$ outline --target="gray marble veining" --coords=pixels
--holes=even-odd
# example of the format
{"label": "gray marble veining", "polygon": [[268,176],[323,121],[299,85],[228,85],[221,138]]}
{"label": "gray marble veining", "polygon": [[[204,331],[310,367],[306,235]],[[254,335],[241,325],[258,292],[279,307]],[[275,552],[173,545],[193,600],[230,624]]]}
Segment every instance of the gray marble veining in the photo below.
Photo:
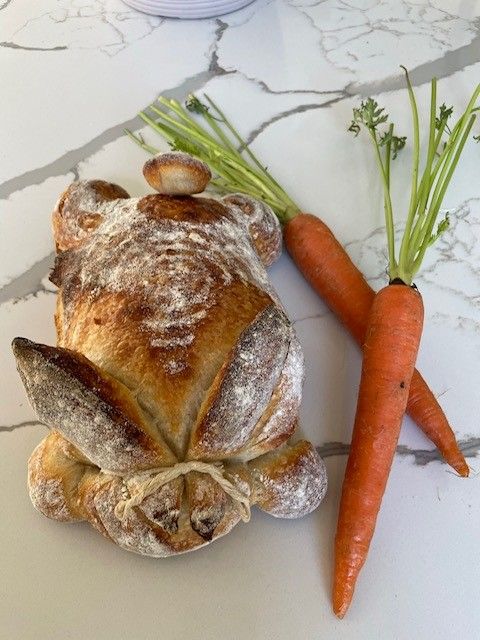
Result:
{"label": "gray marble veining", "polygon": [[[404,445],[399,445],[396,450],[397,457],[412,456],[415,464],[419,466],[424,466],[432,462],[439,462],[445,464],[440,453],[436,450],[426,449],[414,449]],[[349,455],[350,445],[339,442],[328,442],[317,447],[318,453],[324,458]],[[466,458],[475,458],[480,450],[480,438],[476,437],[472,437],[458,442],[460,448]]]}

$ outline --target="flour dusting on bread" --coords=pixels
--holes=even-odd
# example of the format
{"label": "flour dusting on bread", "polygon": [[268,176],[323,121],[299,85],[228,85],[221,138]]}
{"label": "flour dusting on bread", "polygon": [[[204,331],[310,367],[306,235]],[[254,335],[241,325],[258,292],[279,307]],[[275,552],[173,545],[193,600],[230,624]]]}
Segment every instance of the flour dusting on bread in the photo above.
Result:
{"label": "flour dusting on bread", "polygon": [[301,441],[292,447],[282,447],[248,463],[256,482],[257,502],[260,507],[275,517],[288,518],[296,518],[304,516],[314,510],[324,498],[327,488],[327,476],[324,462],[310,443],[305,441]]}
{"label": "flour dusting on bread", "polygon": [[[215,304],[221,289],[231,284],[234,279],[244,281],[270,292],[271,288],[264,268],[251,244],[245,224],[226,212],[208,224],[191,220],[186,221],[150,216],[140,210],[141,198],[108,202],[99,208],[103,220],[90,237],[77,249],[60,258],[60,285],[68,292],[74,290],[76,295],[87,295],[94,299],[105,292],[115,292],[124,295],[132,309],[139,308],[142,316],[140,323],[151,346],[169,350],[192,345],[197,327]],[[183,370],[184,363],[166,358],[165,365],[169,373],[174,374]],[[66,317],[70,319],[73,306],[66,295],[64,300]]]}
{"label": "flour dusting on bread", "polygon": [[247,445],[256,426],[267,406],[283,369],[290,342],[290,336],[288,320],[282,310],[272,304],[259,314],[253,323],[244,331],[231,354],[230,358],[218,375],[219,388],[215,399],[204,413],[200,412],[199,421],[193,431],[189,453],[208,459],[224,456],[231,456]]}
{"label": "flour dusting on bread", "polygon": [[242,218],[246,219],[251,237],[257,252],[265,266],[270,266],[279,256],[281,252],[282,238],[282,233],[279,221],[273,211],[266,203],[241,193],[234,193],[223,197],[222,202],[228,206],[234,211],[240,209]]}
{"label": "flour dusting on bread", "polygon": [[291,334],[289,348],[280,377],[269,404],[258,423],[242,455],[243,459],[251,459],[284,443],[294,432],[297,425],[297,419],[301,401],[304,372],[304,361],[302,349],[296,336],[292,329]]}
{"label": "flour dusting on bread", "polygon": [[[56,318],[59,347],[50,347],[18,338],[13,343],[18,366],[32,405],[51,431],[33,453],[29,463],[29,485],[32,501],[45,515],[63,521],[86,520],[101,533],[128,551],[159,557],[191,551],[226,534],[254,504],[277,517],[300,517],[316,508],[325,494],[326,478],[323,463],[310,443],[287,444],[297,424],[304,365],[298,341],[264,270],[280,253],[281,229],[270,207],[238,193],[219,201],[203,198],[157,194],[131,199],[122,188],[102,180],[73,183],[58,201],[53,220],[58,253],[51,279],[59,288]],[[176,461],[203,462],[204,474],[191,470],[159,487],[154,481],[166,473],[169,479]],[[121,517],[118,503],[130,500],[131,508]]]}

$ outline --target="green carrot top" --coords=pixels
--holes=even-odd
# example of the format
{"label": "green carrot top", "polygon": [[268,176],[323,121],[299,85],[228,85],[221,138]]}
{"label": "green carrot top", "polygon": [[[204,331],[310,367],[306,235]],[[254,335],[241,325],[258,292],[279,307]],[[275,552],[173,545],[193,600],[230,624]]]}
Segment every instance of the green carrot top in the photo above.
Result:
{"label": "green carrot top", "polygon": [[[197,97],[189,95],[184,107],[175,100],[161,97],[145,111],[138,114],[148,125],[168,141],[173,150],[184,151],[206,162],[216,175],[210,183],[217,192],[224,193],[240,192],[261,199],[271,206],[281,222],[286,222],[298,213],[299,207],[260,162],[222,111],[210,97],[204,96],[206,103],[201,102]],[[158,153],[157,149],[145,143],[142,136],[128,131],[125,132],[138,144],[150,153]],[[196,118],[192,117],[191,113],[196,114]],[[207,126],[202,127],[202,120]]]}
{"label": "green carrot top", "polygon": [[404,232],[397,260],[395,247],[394,220],[390,186],[391,162],[405,145],[406,138],[395,135],[394,123],[388,123],[388,115],[371,97],[362,102],[359,108],[353,108],[353,119],[348,130],[358,135],[362,127],[366,129],[372,141],[383,185],[385,215],[389,260],[389,281],[399,279],[410,286],[421,265],[427,248],[435,242],[449,226],[448,214],[435,226],[444,197],[476,118],[475,114],[480,108],[475,106],[480,93],[480,85],[477,86],[464,112],[453,126],[448,125],[454,109],[443,104],[437,109],[437,79],[431,79],[431,90],[428,145],[424,162],[423,173],[419,175],[421,150],[420,145],[420,127],[417,103],[407,70],[403,67],[405,72],[413,121],[413,155],[410,200]]}

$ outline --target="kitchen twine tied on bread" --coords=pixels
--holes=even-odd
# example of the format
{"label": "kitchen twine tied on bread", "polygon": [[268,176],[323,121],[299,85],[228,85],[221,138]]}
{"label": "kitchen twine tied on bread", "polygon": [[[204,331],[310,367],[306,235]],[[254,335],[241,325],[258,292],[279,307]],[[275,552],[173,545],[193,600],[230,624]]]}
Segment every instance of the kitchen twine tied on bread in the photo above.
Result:
{"label": "kitchen twine tied on bread", "polygon": [[159,488],[181,476],[193,471],[210,475],[232,499],[236,503],[241,519],[245,522],[249,522],[251,513],[250,502],[250,496],[240,490],[236,484],[227,477],[223,464],[219,462],[208,463],[195,460],[186,462],[181,462],[169,467],[154,468],[127,474],[102,470],[104,477],[104,482],[108,482],[110,476],[122,478],[128,490],[130,497],[119,501],[115,508],[115,514],[119,520],[125,520],[133,508],[140,505],[145,498],[156,492]]}

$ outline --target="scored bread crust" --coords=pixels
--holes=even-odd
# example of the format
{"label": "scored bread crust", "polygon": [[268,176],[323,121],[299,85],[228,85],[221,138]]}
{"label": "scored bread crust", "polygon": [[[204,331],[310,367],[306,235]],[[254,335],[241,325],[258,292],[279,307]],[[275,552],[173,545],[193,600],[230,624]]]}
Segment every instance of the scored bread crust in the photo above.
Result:
{"label": "scored bread crust", "polygon": [[[158,558],[195,549],[227,533],[241,519],[236,504],[210,476],[193,471],[166,484],[146,498],[121,521],[114,507],[129,495],[122,476],[187,460],[223,461],[226,474],[250,496],[250,503],[281,517],[297,517],[316,508],[325,494],[326,478],[323,463],[310,443],[292,446],[285,444],[296,427],[303,375],[303,356],[294,332],[268,280],[265,268],[280,251],[281,232],[272,211],[263,206],[253,211],[251,199],[220,202],[206,198],[174,197],[157,194],[131,199],[122,188],[98,180],[72,184],[61,197],[53,214],[55,241],[59,251],[51,279],[59,288],[56,316],[58,347],[47,347],[19,338],[13,343],[19,370],[30,400],[39,417],[52,430],[32,454],[29,464],[29,487],[33,505],[48,517],[64,521],[88,520],[101,533],[126,549]],[[286,493],[282,502],[282,477],[286,492],[296,486],[295,501]]]}

